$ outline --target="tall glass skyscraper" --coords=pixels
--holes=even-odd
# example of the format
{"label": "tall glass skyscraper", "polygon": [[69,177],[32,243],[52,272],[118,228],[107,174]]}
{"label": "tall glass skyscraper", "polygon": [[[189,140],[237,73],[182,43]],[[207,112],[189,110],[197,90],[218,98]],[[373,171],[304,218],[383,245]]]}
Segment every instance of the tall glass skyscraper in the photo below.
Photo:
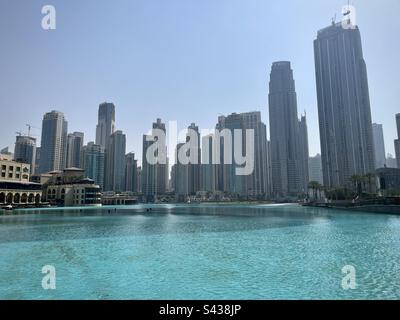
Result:
{"label": "tall glass skyscraper", "polygon": [[188,164],[188,193],[191,195],[195,195],[200,189],[200,178],[201,156],[201,140],[200,135],[199,128],[194,122],[187,128],[193,131],[196,135],[197,139],[197,147],[191,139],[190,141],[189,133],[186,139],[187,142],[191,141],[190,143],[192,147],[196,150],[194,155],[190,155],[190,150],[188,156],[197,158],[197,163],[192,163]]}
{"label": "tall glass skyscraper", "polygon": [[399,168],[400,170],[400,113],[398,114],[396,114],[396,118],[397,132],[398,136],[396,140],[395,141],[395,150],[397,162],[397,168]]}
{"label": "tall glass skyscraper", "polygon": [[128,153],[125,157],[125,191],[133,192],[137,192],[137,183],[138,185],[137,178],[137,161],[135,158],[135,154],[131,152],[132,153]]}
{"label": "tall glass skyscraper", "polygon": [[299,123],[297,109],[297,97],[295,89],[295,83],[291,67],[291,63],[287,61],[282,61],[273,63],[270,76],[269,91],[269,111],[270,129],[273,195],[277,198],[292,197],[296,197],[304,191],[302,171],[303,165],[302,161],[303,157],[299,139]]}
{"label": "tall glass skyscraper", "polygon": [[84,133],[80,132],[75,132],[67,135],[67,154],[66,167],[71,168],[83,168],[81,164],[81,153],[84,141]]}
{"label": "tall glass skyscraper", "polygon": [[[143,135],[143,144],[142,167],[142,191],[145,196],[147,201],[153,201],[157,200],[157,196],[165,194],[166,190],[169,173],[168,166],[168,158],[166,164],[162,163],[153,164],[149,162],[146,156],[148,148],[154,144],[153,136]],[[166,134],[166,128],[165,123],[162,122],[161,119],[157,119],[157,121],[152,125],[153,131],[153,135],[155,129],[161,130]],[[167,148],[166,144],[160,146],[167,155]]]}
{"label": "tall glass skyscraper", "polygon": [[40,165],[39,167],[40,173],[44,173],[52,171],[59,171],[64,169],[66,164],[67,123],[63,113],[56,111],[52,111],[45,114],[43,118],[42,127],[41,146],[40,161]]}
{"label": "tall glass skyscraper", "polygon": [[108,103],[106,102],[99,105],[98,116],[98,123],[96,129],[96,145],[100,145],[104,148],[106,148],[110,137],[115,131],[115,105],[112,103]]}
{"label": "tall glass skyscraper", "polygon": [[299,149],[300,161],[300,180],[302,188],[302,194],[308,194],[309,174],[309,163],[308,165],[309,157],[308,132],[307,121],[306,115],[301,117],[298,123],[299,125],[299,133],[298,137],[299,141],[298,145]]}
{"label": "tall glass skyscraper", "polygon": [[[266,198],[270,193],[268,162],[268,144],[267,139],[266,126],[261,120],[261,112],[248,112],[246,113],[234,113],[227,116],[220,116],[217,123],[216,129],[220,131],[226,129],[231,131],[232,140],[232,144],[235,148],[235,130],[242,130],[242,144],[241,142],[242,152],[246,149],[246,130],[253,130],[254,136],[254,145],[251,149],[254,153],[254,169],[250,175],[241,176],[236,174],[236,168],[241,167],[234,162],[231,164],[227,164],[224,158],[224,148],[225,138],[216,143],[220,143],[220,164],[216,166],[217,181],[216,186],[218,190],[233,194],[237,194],[241,196],[251,196],[259,198]],[[231,150],[233,160],[235,150]]]}
{"label": "tall glass skyscraper", "polygon": [[99,145],[93,143],[95,142],[90,142],[82,148],[82,161],[81,166],[84,168],[86,177],[87,177],[93,180],[103,189],[104,187],[104,175],[105,169],[104,171],[105,157],[104,148]]}
{"label": "tall glass skyscraper", "polygon": [[375,166],[377,169],[380,168],[384,168],[386,164],[386,155],[384,141],[383,128],[382,124],[379,124],[373,123],[372,127],[373,129],[374,154],[375,156]]}
{"label": "tall glass skyscraper", "polygon": [[106,175],[105,191],[110,191],[121,192],[125,190],[125,166],[126,144],[126,138],[125,134],[121,131],[115,131],[110,137],[109,146],[107,150]]}
{"label": "tall glass skyscraper", "polygon": [[318,103],[321,149],[324,183],[325,187],[338,187],[351,186],[350,178],[354,175],[361,175],[374,172],[375,168],[371,115],[366,65],[363,56],[360,32],[357,26],[346,28],[340,23],[334,24],[319,31],[314,45],[316,80]]}
{"label": "tall glass skyscraper", "polygon": [[110,172],[113,165],[109,163],[113,161],[112,156],[110,152],[110,145],[111,135],[115,132],[116,128],[115,121],[115,104],[105,102],[99,105],[98,114],[98,123],[96,129],[96,145],[101,146],[104,150],[105,155],[104,164],[104,189],[107,191],[116,191],[112,190],[113,180],[112,176],[114,172]]}
{"label": "tall glass skyscraper", "polygon": [[35,174],[36,160],[36,139],[32,137],[26,136],[17,136],[16,139],[15,147],[14,152],[14,159],[19,162],[23,163],[30,164],[31,168],[31,175]]}

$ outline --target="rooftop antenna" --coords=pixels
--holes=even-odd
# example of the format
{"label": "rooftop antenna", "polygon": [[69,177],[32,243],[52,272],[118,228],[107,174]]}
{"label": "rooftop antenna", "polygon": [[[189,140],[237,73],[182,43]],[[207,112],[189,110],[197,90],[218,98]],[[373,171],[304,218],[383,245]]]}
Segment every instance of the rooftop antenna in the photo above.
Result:
{"label": "rooftop antenna", "polygon": [[336,12],[333,18],[332,16],[332,25],[335,25],[336,23],[336,19],[337,15]]}
{"label": "rooftop antenna", "polygon": [[343,13],[343,16],[347,16],[351,14],[350,5],[350,0],[348,0],[347,11]]}

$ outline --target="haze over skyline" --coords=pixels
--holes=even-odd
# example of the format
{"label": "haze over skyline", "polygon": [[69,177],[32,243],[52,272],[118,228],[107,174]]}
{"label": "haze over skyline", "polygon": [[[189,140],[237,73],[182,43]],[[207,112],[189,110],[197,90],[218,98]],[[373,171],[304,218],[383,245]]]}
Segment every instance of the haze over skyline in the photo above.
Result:
{"label": "haze over skyline", "polygon": [[[274,61],[289,60],[292,64],[298,98],[298,113],[307,112],[310,150],[310,156],[320,152],[313,45],[318,30],[328,26],[336,11],[339,21],[341,8],[347,1],[288,0],[276,2],[259,0],[243,1],[236,0],[202,1],[120,1],[116,4],[94,1],[37,1],[5,0],[0,5],[0,34],[3,44],[0,56],[0,68],[2,75],[0,82],[0,103],[2,111],[8,110],[0,124],[0,148],[7,146],[13,149],[16,131],[27,132],[26,123],[40,128],[44,113],[54,109],[64,112],[68,123],[69,132],[84,131],[86,142],[95,140],[98,105],[106,100],[116,105],[116,127],[127,135],[127,152],[134,151],[141,160],[142,135],[148,131],[157,117],[165,122],[177,120],[180,130],[194,122],[201,128],[214,128],[219,114],[229,114],[233,112],[260,111],[269,132],[268,109],[268,84],[271,65]],[[360,28],[368,74],[373,122],[383,124],[387,152],[394,154],[393,141],[396,137],[395,115],[400,109],[398,101],[400,65],[397,60],[400,47],[396,32],[400,27],[396,14],[400,4],[397,0],[368,1],[354,1],[357,11],[357,23]],[[57,11],[57,30],[45,31],[41,28],[41,7],[47,4],[53,4]],[[33,128],[32,133],[40,140],[40,129]]]}

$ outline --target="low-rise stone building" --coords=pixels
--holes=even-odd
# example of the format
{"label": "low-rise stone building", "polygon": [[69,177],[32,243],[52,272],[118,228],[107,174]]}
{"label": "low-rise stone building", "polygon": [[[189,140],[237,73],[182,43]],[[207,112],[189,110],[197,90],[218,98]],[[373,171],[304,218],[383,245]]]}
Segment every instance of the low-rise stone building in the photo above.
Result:
{"label": "low-rise stone building", "polygon": [[57,171],[48,173],[49,176],[43,186],[43,196],[46,202],[47,202],[51,205],[60,206],[101,206],[101,187],[92,180],[88,178],[85,178],[83,169],[73,168],[69,168],[62,171],[63,172]]}

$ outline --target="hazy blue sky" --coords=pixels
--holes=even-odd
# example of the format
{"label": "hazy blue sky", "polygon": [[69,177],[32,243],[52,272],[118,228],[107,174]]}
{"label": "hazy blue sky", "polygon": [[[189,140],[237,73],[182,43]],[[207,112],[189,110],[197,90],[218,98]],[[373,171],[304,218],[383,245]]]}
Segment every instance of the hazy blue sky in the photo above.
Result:
{"label": "hazy blue sky", "polygon": [[[194,121],[202,128],[214,128],[218,114],[259,110],[268,126],[268,82],[271,63],[278,60],[291,60],[296,81],[299,113],[307,110],[309,128],[310,154],[319,153],[319,139],[313,53],[313,41],[318,30],[329,25],[335,12],[339,13],[346,0],[141,0],[45,0],[0,0],[0,147],[13,146],[16,131],[27,131],[25,124],[30,123],[40,128],[43,114],[53,109],[64,111],[69,124],[69,131],[84,131],[86,141],[94,140],[99,102],[110,101],[115,103],[117,127],[127,134],[128,151],[134,151],[141,158],[143,133],[147,132],[156,116],[166,120],[177,120],[180,127],[185,127]],[[358,24],[361,30],[365,57],[368,69],[373,121],[384,125],[387,152],[394,153],[393,141],[395,137],[395,113],[400,111],[400,40],[400,0],[356,0]],[[41,27],[41,7],[47,4],[55,5],[57,12],[57,30],[45,32]],[[33,130],[34,134],[40,135],[40,130]]]}

